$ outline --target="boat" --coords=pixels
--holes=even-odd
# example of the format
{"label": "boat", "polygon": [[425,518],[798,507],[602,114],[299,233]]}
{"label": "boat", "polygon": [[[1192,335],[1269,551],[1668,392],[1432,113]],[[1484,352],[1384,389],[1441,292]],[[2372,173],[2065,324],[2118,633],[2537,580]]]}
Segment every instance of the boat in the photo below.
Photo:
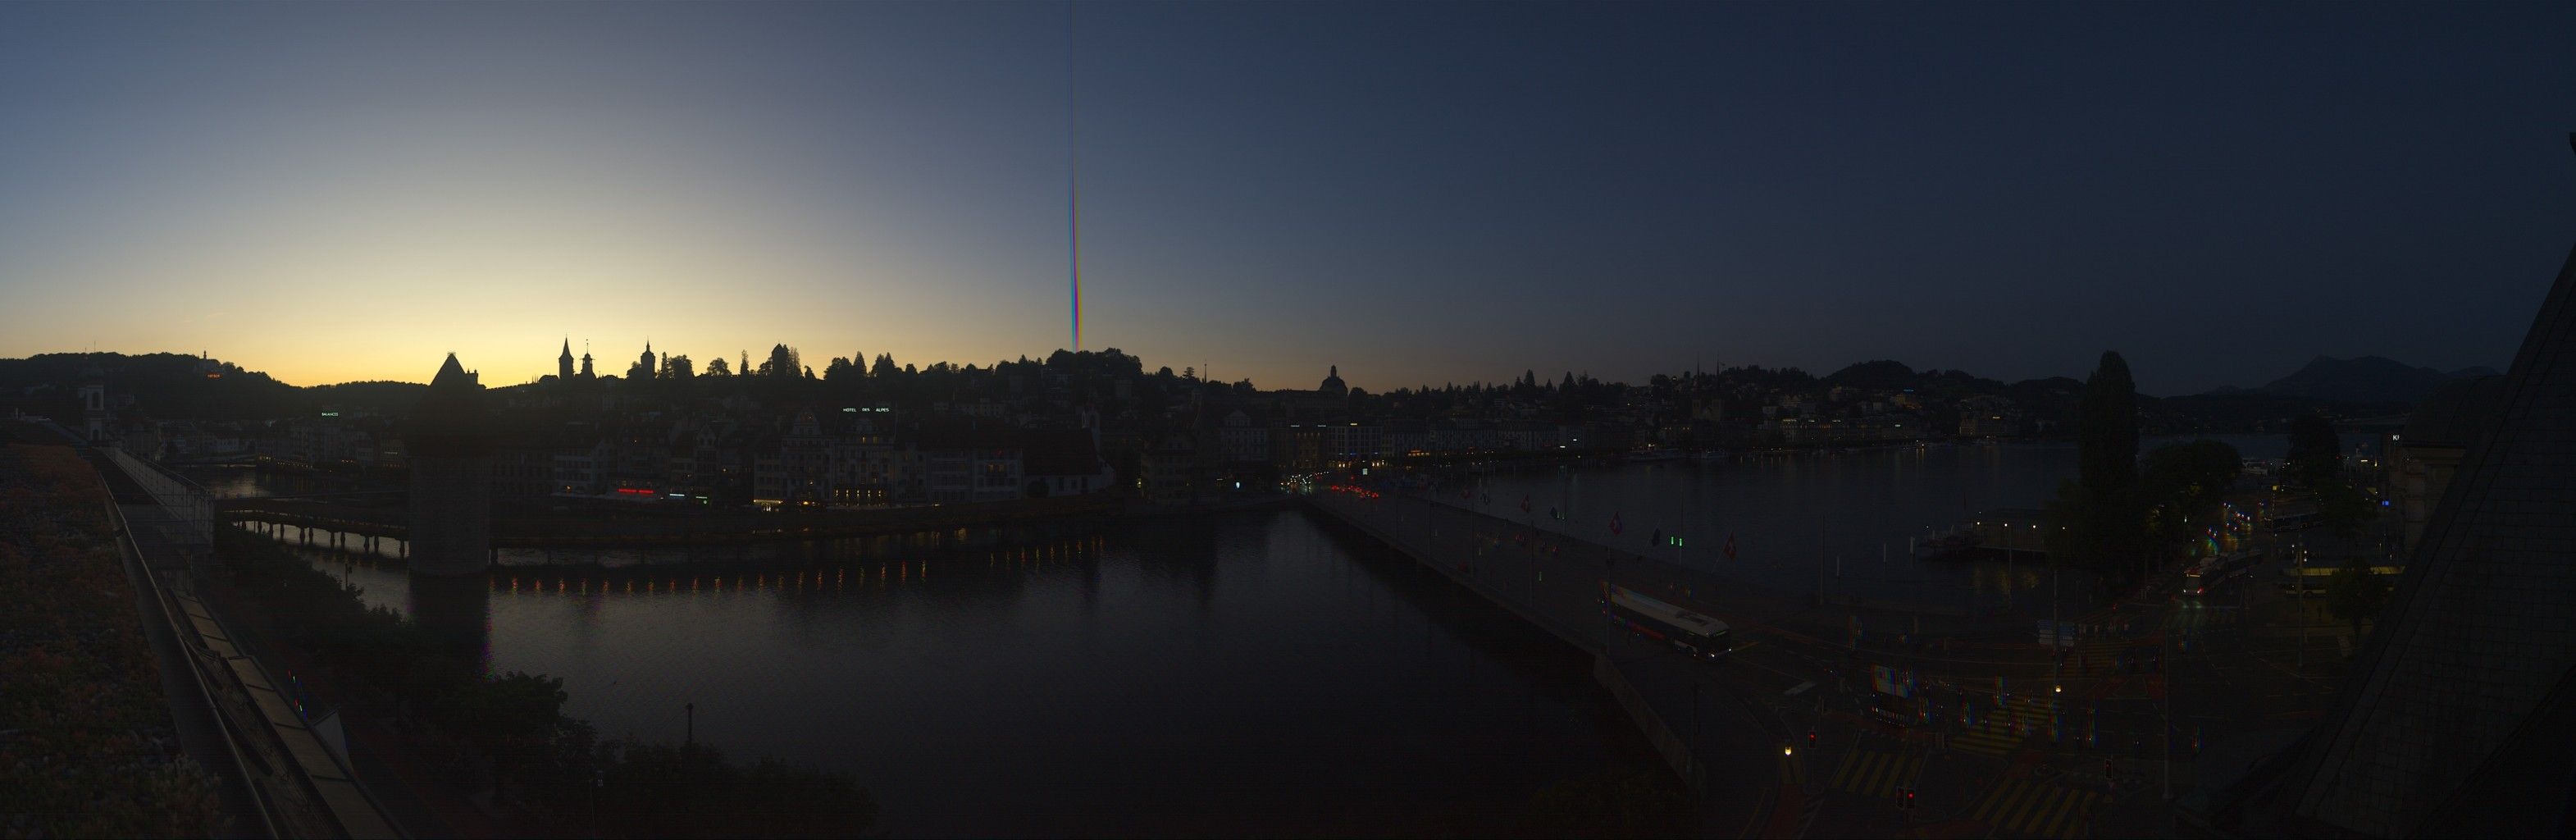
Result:
{"label": "boat", "polygon": [[1723,449],[1709,449],[1694,453],[1691,458],[1702,463],[1712,463],[1726,461],[1730,455]]}
{"label": "boat", "polygon": [[1679,461],[1684,457],[1680,452],[1667,449],[1659,450],[1645,450],[1632,452],[1627,455],[1626,461],[1630,463],[1653,463]]}

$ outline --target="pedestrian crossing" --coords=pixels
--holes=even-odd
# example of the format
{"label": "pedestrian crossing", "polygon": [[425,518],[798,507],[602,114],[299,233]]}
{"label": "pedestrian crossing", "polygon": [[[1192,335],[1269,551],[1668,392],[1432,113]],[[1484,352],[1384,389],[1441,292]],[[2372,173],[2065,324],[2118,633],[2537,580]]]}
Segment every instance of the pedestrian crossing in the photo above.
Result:
{"label": "pedestrian crossing", "polygon": [[1970,753],[1999,757],[2009,754],[2030,734],[2043,733],[2058,714],[2058,704],[2052,695],[2024,695],[2011,697],[2001,710],[1979,709],[1980,718],[1966,731],[1949,739],[1949,747]]}
{"label": "pedestrian crossing", "polygon": [[1969,813],[1971,819],[1994,827],[1997,831],[2036,837],[2069,837],[2084,834],[2090,811],[2107,797],[2103,792],[2076,789],[2027,780],[2005,780],[1984,795]]}
{"label": "pedestrian crossing", "polygon": [[1923,755],[1909,751],[1892,753],[1857,748],[1846,755],[1830,784],[1830,788],[1875,797],[1895,798],[1900,787],[1914,787],[1923,766]]}

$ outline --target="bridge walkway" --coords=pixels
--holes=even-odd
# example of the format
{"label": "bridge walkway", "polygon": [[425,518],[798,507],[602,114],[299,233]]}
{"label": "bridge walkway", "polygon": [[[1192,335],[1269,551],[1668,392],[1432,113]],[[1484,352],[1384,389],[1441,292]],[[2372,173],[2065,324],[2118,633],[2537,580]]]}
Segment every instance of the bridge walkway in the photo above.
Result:
{"label": "bridge walkway", "polygon": [[1522,529],[1506,521],[1414,500],[1327,494],[1310,497],[1312,509],[1374,538],[1595,657],[1594,677],[1630,716],[1661,756],[1701,797],[1703,828],[1714,835],[1733,836],[1762,832],[1775,803],[1783,802],[1782,746],[1789,741],[1789,723],[1776,706],[1764,700],[1778,694],[1776,677],[1729,669],[1731,663],[1699,661],[1658,642],[1631,637],[1603,617],[1599,601],[1606,570],[1602,559],[1512,539]]}
{"label": "bridge walkway", "polygon": [[148,634],[159,657],[182,730],[194,753],[225,778],[228,804],[258,817],[258,826],[240,826],[255,836],[393,838],[405,836],[262,665],[235,645],[233,633],[195,595],[191,577],[212,558],[211,508],[201,488],[113,449],[91,448],[82,450],[109,489],[122,547],[130,559]]}

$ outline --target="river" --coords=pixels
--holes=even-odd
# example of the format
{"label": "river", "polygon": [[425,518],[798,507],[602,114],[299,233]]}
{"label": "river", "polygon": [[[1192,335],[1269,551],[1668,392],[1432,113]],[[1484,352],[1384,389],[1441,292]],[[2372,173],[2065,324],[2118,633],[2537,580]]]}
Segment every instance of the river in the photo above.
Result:
{"label": "river", "polygon": [[[1589,659],[1404,559],[1335,535],[1305,514],[1269,512],[1153,521],[1069,536],[973,534],[758,547],[732,565],[685,564],[653,552],[620,552],[606,570],[503,569],[468,614],[415,616],[449,626],[483,627],[488,668],[563,677],[572,715],[595,722],[602,735],[675,742],[683,736],[683,704],[696,704],[695,737],[742,761],[765,755],[852,773],[880,802],[883,828],[898,836],[1436,833],[1443,814],[1509,812],[1550,782],[1655,768],[1635,729],[1590,680]],[[1540,523],[1603,538],[1612,513],[1639,545],[1659,528],[1686,534],[1680,559],[1790,590],[1816,585],[1819,555],[1843,558],[1833,592],[1970,602],[2045,585],[2037,570],[1914,564],[1903,540],[1992,506],[2032,506],[2075,470],[2071,444],[1965,444],[1497,475],[1487,480],[1492,511],[1511,515],[1527,494]],[[413,613],[408,576],[362,559],[306,549],[309,561],[362,587],[366,601]],[[333,491],[333,481],[269,477],[238,469],[202,477],[221,496]],[[2239,442],[2249,457],[2277,457],[2276,437]],[[1739,558],[1721,559],[1730,534]]]}
{"label": "river", "polygon": [[[1970,443],[1737,455],[1714,462],[1684,461],[1590,467],[1545,465],[1446,483],[1436,495],[1442,501],[1552,530],[1657,553],[1689,566],[1788,592],[1814,592],[1959,609],[1987,608],[2062,591],[2070,602],[2090,584],[2089,578],[2074,569],[2052,582],[2047,566],[2010,558],[1973,562],[1917,562],[1909,552],[1910,541],[1967,523],[1979,512],[1999,508],[2037,508],[2077,471],[2077,447],[2072,443]],[[2278,459],[2286,449],[2286,438],[2275,435],[2220,435],[2245,458]],[[2142,439],[2141,450],[2197,438],[2175,437]],[[2345,451],[2372,443],[2370,436],[2346,435]],[[1656,540],[1676,534],[1683,539],[1678,548]]]}
{"label": "river", "polygon": [[[1606,772],[1659,772],[1636,730],[1591,682],[1589,659],[1400,557],[1332,535],[1301,512],[1270,512],[1180,521],[1036,543],[880,541],[824,548],[824,555],[761,568],[641,567],[579,574],[497,572],[488,602],[488,668],[562,676],[571,715],[592,721],[604,735],[680,741],[684,703],[696,704],[695,736],[738,760],[769,756],[850,772],[873,793],[894,836],[1238,835],[1412,833],[1448,814],[1515,810],[1544,785]],[[366,601],[411,611],[409,578],[401,571],[307,550],[308,559],[364,588]]]}

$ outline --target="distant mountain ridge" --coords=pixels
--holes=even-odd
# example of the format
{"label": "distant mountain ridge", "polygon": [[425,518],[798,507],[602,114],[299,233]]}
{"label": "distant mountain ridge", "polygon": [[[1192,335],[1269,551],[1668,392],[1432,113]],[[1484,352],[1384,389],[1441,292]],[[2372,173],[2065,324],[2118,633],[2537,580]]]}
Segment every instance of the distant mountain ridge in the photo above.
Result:
{"label": "distant mountain ridge", "polygon": [[2254,394],[2345,402],[2379,403],[2418,402],[2447,382],[2459,379],[2496,375],[2500,372],[2480,365],[2449,372],[2427,367],[2412,367],[2385,357],[2365,356],[2347,360],[2319,355],[2299,370],[2254,389],[2223,387],[2209,391],[2209,395],[2237,395]]}

